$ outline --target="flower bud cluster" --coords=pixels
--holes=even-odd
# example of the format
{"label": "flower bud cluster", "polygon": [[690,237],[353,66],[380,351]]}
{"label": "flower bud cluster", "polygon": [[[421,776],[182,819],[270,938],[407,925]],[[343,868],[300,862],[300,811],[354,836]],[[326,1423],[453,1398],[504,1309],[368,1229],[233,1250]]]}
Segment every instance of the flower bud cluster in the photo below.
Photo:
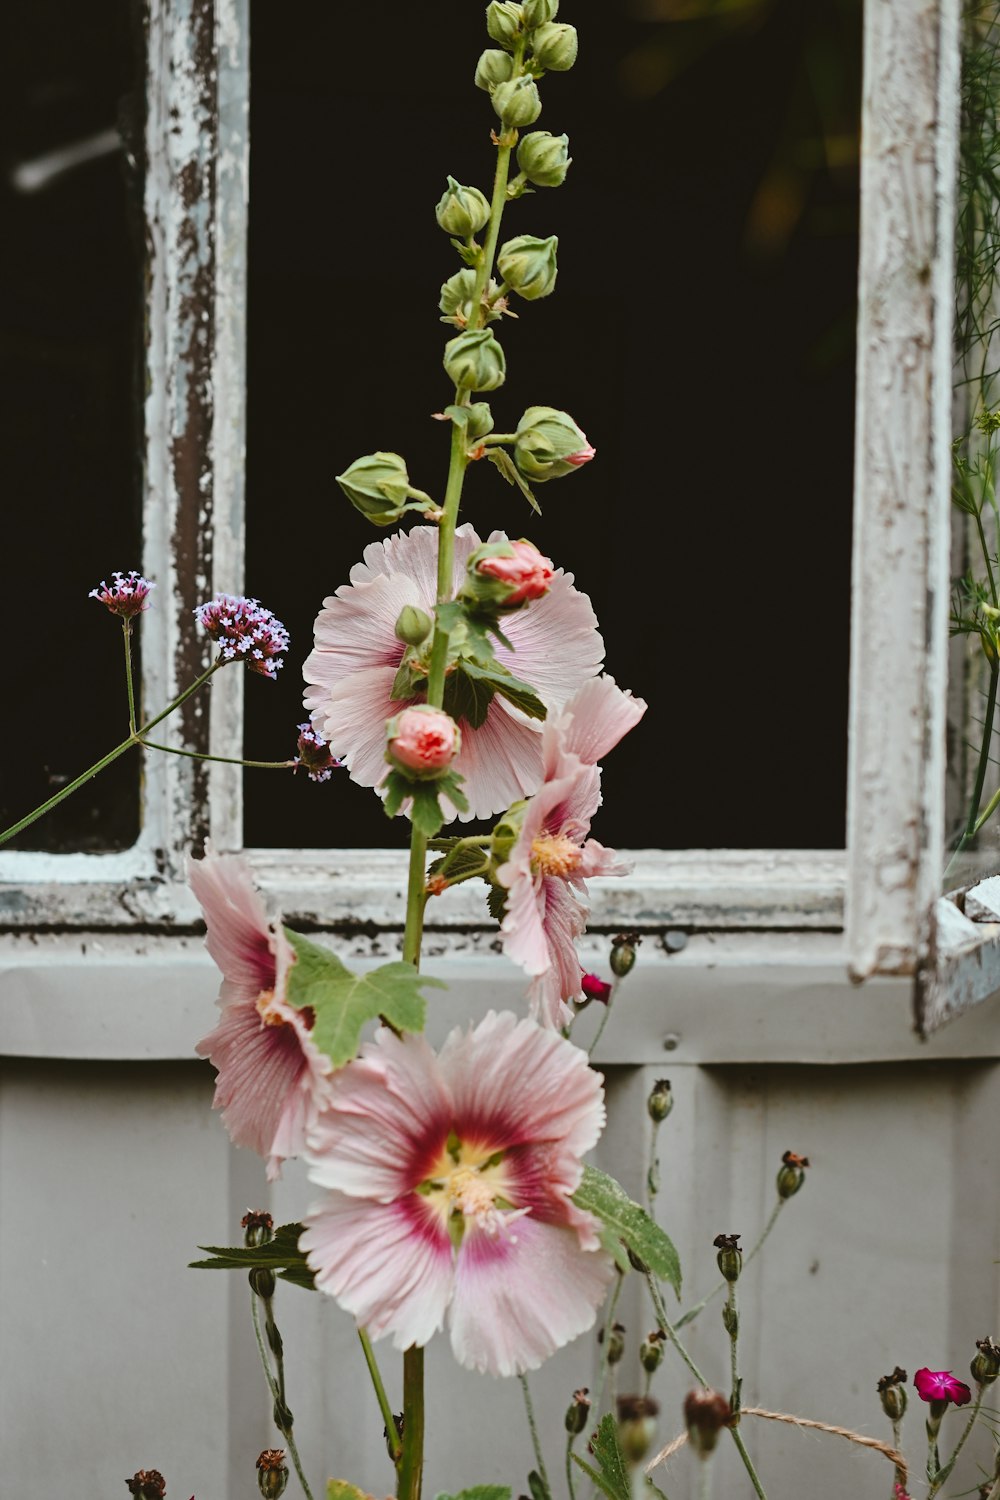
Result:
{"label": "flower bud cluster", "polygon": [[283,654],[290,645],[288,633],[284,625],[256,599],[220,593],[214,599],[199,606],[194,613],[199,623],[219,645],[221,658],[225,661],[242,660],[250,670],[273,680],[283,664]]}

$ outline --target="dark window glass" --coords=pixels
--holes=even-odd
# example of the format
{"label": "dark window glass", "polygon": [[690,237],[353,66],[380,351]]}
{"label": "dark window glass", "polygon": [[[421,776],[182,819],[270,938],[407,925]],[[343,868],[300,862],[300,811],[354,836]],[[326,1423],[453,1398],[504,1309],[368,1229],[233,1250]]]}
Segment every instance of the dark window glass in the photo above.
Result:
{"label": "dark window glass", "polygon": [[[102,579],[140,565],[140,454],[138,405],[142,293],[141,165],[134,156],[142,135],[141,56],[137,6],[130,0],[17,0],[0,14],[0,375],[0,486],[3,496],[6,703],[0,758],[0,826],[7,826],[70,780],[123,737],[128,724],[119,622],[86,595]],[[139,765],[129,755],[18,838],[11,847],[62,851],[120,849],[134,843],[138,828]]]}
{"label": "dark window glass", "polygon": [[[569,133],[574,163],[565,186],[511,204],[502,232],[560,235],[557,292],[502,325],[509,380],[490,397],[498,430],[512,430],[523,407],[539,402],[571,410],[599,451],[578,475],[539,487],[540,521],[485,463],[470,469],[464,519],[531,537],[591,593],[607,643],[607,671],[651,702],[646,721],[608,760],[598,837],[639,847],[843,847],[857,235],[861,0],[763,0],[732,8],[654,3],[566,0],[559,15],[581,27],[578,67],[543,80],[540,128]],[[488,190],[493,164],[490,103],[471,86],[477,53],[486,43],[481,6],[382,4],[373,29],[370,9],[303,0],[292,22],[280,6],[253,4],[249,353],[249,587],[286,620],[294,636],[289,666],[278,686],[248,682],[247,754],[263,758],[288,754],[315,612],[377,533],[342,498],[333,477],[359,455],[384,447],[404,453],[419,488],[443,488],[448,434],[428,416],[448,401],[437,288],[460,264],[433,218],[446,173]],[[373,796],[339,780],[322,788],[261,773],[247,778],[246,833],[248,844],[399,844],[408,830],[388,824]]]}

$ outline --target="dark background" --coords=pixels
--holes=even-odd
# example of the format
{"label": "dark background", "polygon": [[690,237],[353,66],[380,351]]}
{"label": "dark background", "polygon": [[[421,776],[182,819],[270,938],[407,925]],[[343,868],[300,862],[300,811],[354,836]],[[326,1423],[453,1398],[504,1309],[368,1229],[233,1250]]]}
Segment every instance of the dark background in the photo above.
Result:
{"label": "dark background", "polygon": [[[554,295],[496,327],[508,358],[507,385],[489,395],[497,430],[511,431],[525,406],[542,402],[571,411],[597,448],[597,459],[577,474],[539,487],[542,520],[484,463],[470,469],[463,515],[485,536],[494,525],[531,538],[591,594],[607,645],[607,670],[651,703],[645,721],[608,759],[598,837],[629,846],[843,847],[844,829],[860,39],[858,0],[747,0],[740,8],[564,0],[559,17],[580,27],[578,66],[543,79],[540,128],[568,133],[574,162],[565,184],[510,205],[501,234],[559,234],[559,281]],[[438,285],[460,265],[432,214],[448,174],[490,192],[492,107],[471,81],[478,52],[487,44],[480,4],[344,6],[305,0],[294,11],[260,0],[252,5],[248,591],[260,596],[292,630],[293,654],[279,684],[247,682],[247,755],[286,755],[316,609],[378,532],[353,512],[333,480],[358,455],[384,447],[404,454],[415,486],[440,494],[447,466],[447,432],[428,417],[451,397],[439,360],[449,329],[437,322]],[[247,773],[246,839],[249,844],[400,844],[407,828],[388,824],[375,798],[336,778],[324,787]]]}

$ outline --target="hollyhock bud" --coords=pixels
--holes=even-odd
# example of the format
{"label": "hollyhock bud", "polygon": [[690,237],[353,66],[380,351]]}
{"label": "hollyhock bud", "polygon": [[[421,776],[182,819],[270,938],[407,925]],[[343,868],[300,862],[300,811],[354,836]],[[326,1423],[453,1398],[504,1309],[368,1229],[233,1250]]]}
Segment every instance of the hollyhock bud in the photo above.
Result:
{"label": "hollyhock bud", "polygon": [[883,1410],[893,1423],[901,1420],[905,1412],[907,1404],[907,1394],[904,1384],[907,1378],[906,1371],[897,1365],[891,1374],[880,1378],[876,1385]]}
{"label": "hollyhock bud", "polygon": [[706,1459],[716,1447],[719,1432],[730,1423],[731,1411],[728,1400],[719,1392],[704,1388],[697,1388],[690,1392],[685,1399],[683,1411],[690,1446],[700,1458]]}
{"label": "hollyhock bud", "polygon": [[504,281],[516,292],[527,300],[536,300],[552,293],[557,279],[557,236],[544,239],[522,234],[507,242],[501,249],[497,258],[498,269]]}
{"label": "hollyhock bud", "polygon": [[572,68],[578,56],[578,38],[576,28],[568,24],[548,22],[534,30],[531,37],[532,58],[534,63],[547,70],[566,71]]}
{"label": "hollyhock bud", "polygon": [[443,363],[447,374],[457,387],[473,391],[492,390],[502,385],[505,379],[505,357],[502,347],[487,329],[466,330],[446,343]]}
{"label": "hollyhock bud", "polygon": [[543,597],[550,589],[554,575],[553,564],[531,542],[521,539],[511,542],[486,544],[471,555],[467,567],[469,588],[465,591],[478,601],[492,604],[498,608],[511,609]]}
{"label": "hollyhock bud", "polygon": [[720,1234],[714,1239],[713,1244],[718,1250],[717,1261],[719,1269],[725,1280],[734,1284],[738,1279],[742,1269],[742,1252],[738,1242],[739,1234],[726,1235]]}
{"label": "hollyhock bud", "polygon": [[610,959],[610,966],[616,977],[623,978],[627,976],[635,965],[637,948],[641,942],[641,936],[635,932],[619,933],[613,938]]}
{"label": "hollyhock bud", "polygon": [[536,482],[543,482],[570,474],[594,456],[594,450],[579,427],[567,412],[545,406],[537,406],[526,409],[516,428],[513,456],[518,469],[528,478]]}
{"label": "hollyhock bud", "polygon": [[410,487],[405,461],[401,456],[392,452],[378,451],[358,459],[341,475],[336,476],[337,483],[354,506],[374,524],[384,526],[396,523],[403,516],[407,500],[412,498],[430,502],[430,497]]}
{"label": "hollyhock bud", "polygon": [[[442,320],[464,329],[472,317],[476,274],[473,268],[463,268],[442,284],[440,291],[439,306],[444,316]],[[485,320],[489,323],[500,318],[503,312],[495,306],[491,307],[487,305],[485,309]],[[487,299],[495,296],[499,285],[491,278],[487,290]]]}
{"label": "hollyhock bud", "polygon": [[491,432],[494,424],[490,407],[486,402],[473,403],[467,408],[469,415],[465,430],[467,437],[472,441],[476,441]]}
{"label": "hollyhock bud", "polygon": [[581,989],[585,997],[589,1000],[595,1000],[606,1005],[611,997],[613,986],[609,983],[602,980],[598,975],[590,973],[583,973],[580,983]]}
{"label": "hollyhock bud", "polygon": [[659,1412],[659,1403],[649,1396],[622,1396],[617,1399],[618,1423],[618,1435],[625,1458],[629,1463],[638,1464],[646,1456],[655,1434],[655,1419]]}
{"label": "hollyhock bud", "polygon": [[780,1198],[787,1199],[794,1195],[801,1187],[805,1179],[805,1170],[810,1164],[808,1157],[798,1155],[787,1150],[782,1157],[782,1166],[779,1170],[776,1181],[777,1191]]}
{"label": "hollyhock bud", "polygon": [[1000,1346],[988,1335],[985,1339],[976,1341],[977,1353],[973,1359],[970,1368],[974,1380],[980,1385],[992,1384],[1000,1374]]}
{"label": "hollyhock bud", "polygon": [[464,239],[477,233],[488,222],[490,215],[490,204],[481,191],[474,187],[463,186],[450,175],[447,179],[447,189],[435,209],[437,224],[448,233]]}
{"label": "hollyhock bud", "polygon": [[290,1472],[284,1462],[285,1454],[284,1450],[271,1449],[262,1451],[256,1462],[257,1477],[260,1494],[268,1500],[278,1500],[284,1493]]}
{"label": "hollyhock bud", "polygon": [[509,51],[513,50],[523,30],[524,16],[522,6],[510,0],[491,0],[486,11],[486,23],[489,36]]}
{"label": "hollyhock bud", "polygon": [[658,1369],[663,1359],[666,1335],[662,1329],[655,1329],[648,1334],[640,1347],[640,1361],[644,1369],[649,1373],[653,1373]]}
{"label": "hollyhock bud", "polygon": [[430,617],[426,612],[411,604],[407,604],[401,609],[394,628],[394,634],[398,640],[409,646],[418,647],[426,640],[431,631],[433,623]]}
{"label": "hollyhock bud", "polygon": [[553,20],[558,12],[559,0],[525,0],[522,8],[524,16],[524,24],[530,30]]}
{"label": "hollyhock bud", "polygon": [[522,138],[517,149],[517,161],[519,169],[535,186],[553,187],[563,184],[572,159],[568,156],[568,135],[555,136],[547,131],[533,131]]}
{"label": "hollyhock bud", "polygon": [[572,1436],[577,1436],[584,1430],[591,1405],[587,1388],[581,1388],[573,1392],[573,1400],[566,1413],[564,1423],[567,1432]]}
{"label": "hollyhock bud", "polygon": [[539,91],[533,78],[526,75],[512,78],[496,85],[491,94],[491,98],[494,109],[505,126],[519,129],[536,121],[540,114],[542,106]]}
{"label": "hollyhock bud", "polygon": [[248,1211],[241,1221],[241,1227],[245,1230],[244,1243],[249,1248],[256,1248],[272,1239],[273,1223],[272,1215],[264,1211]]}
{"label": "hollyhock bud", "polygon": [[445,774],[459,752],[461,745],[461,733],[455,721],[443,710],[424,705],[413,705],[388,721],[386,759],[412,779],[431,781],[439,779]]}
{"label": "hollyhock bud", "polygon": [[656,1125],[662,1123],[668,1116],[673,1108],[674,1102],[669,1079],[657,1080],[647,1100],[647,1112]]}
{"label": "hollyhock bud", "polygon": [[508,52],[496,49],[487,49],[481,55],[478,61],[475,74],[475,85],[489,93],[499,84],[507,81],[512,77],[514,65],[513,59]]}

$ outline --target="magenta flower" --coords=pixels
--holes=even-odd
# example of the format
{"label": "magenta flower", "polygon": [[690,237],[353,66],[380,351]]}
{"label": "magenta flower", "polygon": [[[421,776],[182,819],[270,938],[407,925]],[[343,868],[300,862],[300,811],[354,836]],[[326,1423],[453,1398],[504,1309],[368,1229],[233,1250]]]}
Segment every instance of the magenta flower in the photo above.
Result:
{"label": "magenta flower", "polygon": [[612,991],[613,985],[603,980],[597,975],[592,973],[583,973],[580,982],[580,986],[583,996],[588,1000],[596,1000],[601,1003],[608,1004]]}
{"label": "magenta flower", "polygon": [[126,574],[116,570],[112,575],[112,585],[103,580],[99,587],[90,591],[88,596],[96,599],[107,607],[110,612],[126,619],[132,618],[149,609],[148,596],[155,584],[145,579],[134,569]]}
{"label": "magenta flower", "polygon": [[334,769],[338,769],[341,763],[332,755],[325,740],[313,730],[308,721],[297,726],[298,730],[297,753],[293,762],[295,769],[305,769],[310,779],[317,783],[322,783],[330,779]]}
{"label": "magenta flower", "polygon": [[597,1221],[570,1201],[583,1175],[580,1157],[596,1143],[604,1123],[602,1081],[577,1047],[528,1020],[491,1012],[475,1029],[453,1031],[437,1056],[419,1035],[400,1039],[385,1027],[331,1083],[329,1100],[309,1136],[310,1179],[330,1191],[310,1213],[301,1243],[320,1289],[330,1294],[375,1337],[391,1335],[397,1349],[426,1343],[448,1318],[453,1353],[463,1366],[506,1376],[535,1368],[558,1348],[591,1327],[614,1266],[600,1244]]}
{"label": "magenta flower", "polygon": [[196,607],[195,616],[210,636],[220,644],[220,654],[224,660],[243,660],[249,669],[273,680],[283,664],[282,653],[289,648],[289,635],[284,625],[256,599],[220,593],[211,601]]}
{"label": "magenta flower", "polygon": [[285,998],[286,976],[295,956],[280,925],[270,921],[243,861],[236,856],[221,856],[208,852],[203,860],[189,862],[189,882],[202,907],[207,926],[206,946],[223,975],[219,1001],[223,1013],[217,1028],[196,1045],[199,1056],[208,1056],[218,1071],[213,1107],[223,1111],[223,1120],[235,1145],[249,1147],[268,1161],[267,1178],[279,1177],[281,1160],[302,1153],[307,1126],[326,1097],[332,1066],[310,1041],[311,1015],[292,1007]]}
{"label": "magenta flower", "polygon": [[509,893],[500,933],[504,951],[533,978],[530,995],[533,1014],[549,1026],[562,1026],[573,1016],[567,1002],[585,997],[575,942],[584,932],[588,913],[585,880],[592,876],[628,873],[614,852],[588,837],[590,823],[601,802],[600,773],[595,761],[609,750],[642,718],[647,704],[618,688],[611,677],[600,677],[587,682],[564,709],[545,724],[543,735],[544,783],[528,804],[515,845],[496,877]]}
{"label": "magenta flower", "polygon": [[[369,545],[346,584],[325,600],[315,626],[315,648],[305,663],[305,706],[316,729],[346,763],[352,779],[365,786],[379,787],[387,774],[384,733],[386,721],[418,699],[394,700],[390,694],[406,647],[395,635],[395,624],[405,604],[432,613],[436,595],[437,529],[420,526]],[[497,660],[531,686],[550,710],[557,709],[599,669],[604,650],[589,599],[572,587],[572,578],[558,570],[547,595],[503,621],[513,652],[497,644]],[[453,767],[462,777],[470,805],[462,820],[493,815],[536,789],[542,778],[541,727],[498,696],[491,701],[485,723],[474,729],[461,720],[462,745]],[[467,560],[481,541],[469,525],[456,530],[453,590],[457,593],[464,579]]]}
{"label": "magenta flower", "polygon": [[971,1400],[972,1393],[969,1386],[955,1377],[950,1371],[932,1371],[926,1368],[921,1368],[915,1372],[913,1383],[920,1398],[926,1402],[951,1402],[958,1406],[966,1404]]}

